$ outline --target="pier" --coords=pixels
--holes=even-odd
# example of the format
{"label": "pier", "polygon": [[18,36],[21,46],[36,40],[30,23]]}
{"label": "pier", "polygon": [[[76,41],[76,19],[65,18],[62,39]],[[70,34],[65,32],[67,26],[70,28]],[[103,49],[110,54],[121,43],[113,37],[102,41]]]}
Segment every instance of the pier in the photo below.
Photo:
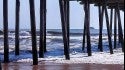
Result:
{"label": "pier", "polygon": [[[83,10],[85,14],[84,23],[83,21],[84,26],[83,33],[84,31],[83,38],[82,49],[84,52],[85,48],[85,41],[87,41],[87,50],[88,56],[92,56],[91,45],[90,25],[91,24],[90,21],[91,17],[90,16],[90,10],[91,4],[94,4],[95,7],[98,7],[99,15],[100,16],[95,16],[99,18],[98,24],[96,25],[99,25],[99,41],[98,46],[99,52],[103,52],[102,33],[104,22],[102,21],[107,21],[106,22],[107,31],[109,47],[110,54],[114,54],[113,49],[116,49],[117,47],[117,32],[118,34],[119,44],[121,45],[123,53],[124,53],[124,38],[123,34],[124,34],[122,26],[121,18],[120,13],[120,11],[124,11],[124,0],[59,0],[60,15],[61,19],[62,33],[64,48],[64,52],[65,58],[66,60],[70,60],[70,44],[69,46],[70,40],[70,2],[72,1],[76,1],[83,6],[84,9]],[[46,0],[40,0],[40,21],[39,25],[40,27],[39,31],[40,31],[39,49],[39,54],[38,52],[37,48],[36,35],[36,23],[35,12],[34,1],[36,0],[29,0],[30,10],[30,18],[31,24],[30,22],[31,29],[32,47],[32,53],[33,65],[38,65],[38,58],[44,58],[44,53],[47,52],[48,52],[46,47],[46,24],[47,24],[46,20],[47,16],[46,18],[47,13]],[[8,34],[8,0],[3,0],[3,23],[4,41],[4,63],[9,63],[9,51]],[[21,55],[20,54],[20,47],[19,42],[20,44],[19,38],[20,22],[19,24],[20,10],[20,0],[16,0],[16,10],[15,12],[16,16],[15,34],[15,56]],[[112,29],[114,29],[114,46],[112,43],[112,36],[113,32]],[[110,15],[108,15],[108,9],[110,9]],[[104,20],[104,16],[106,19]],[[114,19],[114,23],[113,23],[113,19]],[[114,18],[113,17],[114,14]],[[118,25],[118,29],[117,27]],[[39,55],[38,57],[38,53]],[[114,27],[113,25],[114,24]]]}

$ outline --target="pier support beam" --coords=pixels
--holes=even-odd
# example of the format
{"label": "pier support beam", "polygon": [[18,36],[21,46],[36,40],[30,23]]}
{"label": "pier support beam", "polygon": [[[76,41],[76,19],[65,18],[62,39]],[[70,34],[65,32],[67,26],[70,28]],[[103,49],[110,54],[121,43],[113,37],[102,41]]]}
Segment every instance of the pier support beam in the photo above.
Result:
{"label": "pier support beam", "polygon": [[19,18],[20,6],[20,0],[16,0],[16,18],[15,23],[16,21],[15,28],[15,55],[19,55]]}
{"label": "pier support beam", "polygon": [[112,28],[113,24],[112,26],[113,20],[113,8],[111,8],[110,13],[110,25],[111,37],[112,35]]}
{"label": "pier support beam", "polygon": [[113,54],[112,42],[111,35],[110,27],[109,22],[108,12],[106,7],[107,3],[106,0],[105,1],[104,6],[105,10],[105,14],[106,22],[107,29],[108,37],[109,44],[110,54]]}
{"label": "pier support beam", "polygon": [[[84,25],[83,36],[83,40],[82,47],[82,51],[85,51],[85,47],[86,35],[86,28],[85,17],[84,20]],[[85,13],[85,15],[86,15],[86,14]]]}
{"label": "pier support beam", "polygon": [[3,21],[4,35],[4,63],[8,63],[9,61],[9,49],[8,36],[8,0],[3,0]]}
{"label": "pier support beam", "polygon": [[119,38],[122,48],[123,53],[124,51],[124,44],[123,33],[121,21],[120,12],[119,7],[119,3],[117,1],[117,5],[116,12],[117,10],[118,21],[119,33]]}
{"label": "pier support beam", "polygon": [[91,42],[90,38],[91,40],[90,35],[90,7],[89,0],[85,0],[84,3],[85,1],[85,10],[84,8],[85,12],[85,18],[86,28],[87,40],[87,50],[88,56],[92,56],[91,47]]}
{"label": "pier support beam", "polygon": [[62,30],[63,39],[64,47],[64,54],[66,59],[69,60],[70,59],[69,52],[69,1],[67,0],[59,0],[59,3],[61,16]]}
{"label": "pier support beam", "polygon": [[[66,18],[67,30],[67,34],[68,42],[68,46],[70,46],[70,1],[69,0],[65,0],[65,8]],[[69,48],[68,47],[68,49],[69,49]]]}
{"label": "pier support beam", "polygon": [[46,45],[46,0],[40,0],[40,36],[39,49],[39,56],[40,58],[44,58],[44,52],[47,52]]}
{"label": "pier support beam", "polygon": [[0,61],[0,70],[2,70],[2,65]]}
{"label": "pier support beam", "polygon": [[99,43],[98,48],[102,53],[103,51],[102,38],[102,33],[103,27],[103,23],[104,11],[104,7],[101,7],[99,4]]}
{"label": "pier support beam", "polygon": [[116,49],[117,45],[117,12],[115,7],[114,14],[114,49]]}
{"label": "pier support beam", "polygon": [[35,17],[35,13],[34,0],[29,0],[30,8],[30,16],[31,24],[31,28],[32,42],[32,47],[33,61],[33,65],[38,65],[38,61],[37,50],[36,37],[36,24]]}
{"label": "pier support beam", "polygon": [[46,0],[44,0],[44,52],[47,52],[46,41],[46,17],[47,15],[46,16],[47,11],[46,6],[47,2],[46,4]]}

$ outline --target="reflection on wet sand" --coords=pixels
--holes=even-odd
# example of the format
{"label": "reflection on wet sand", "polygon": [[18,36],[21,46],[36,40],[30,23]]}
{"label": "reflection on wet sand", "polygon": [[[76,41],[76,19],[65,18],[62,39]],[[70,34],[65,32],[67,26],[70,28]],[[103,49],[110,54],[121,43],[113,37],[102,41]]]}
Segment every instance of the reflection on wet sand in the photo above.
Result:
{"label": "reflection on wet sand", "polygon": [[34,65],[32,69],[33,70],[38,70],[38,65]]}
{"label": "reflection on wet sand", "polygon": [[32,63],[16,63],[2,64],[2,70],[124,70],[124,65],[111,65],[107,64],[109,65],[95,64],[63,64],[49,63],[48,63],[43,62],[39,63],[39,65],[32,66]]}
{"label": "reflection on wet sand", "polygon": [[8,63],[3,64],[4,67],[3,68],[2,66],[3,70],[8,70]]}

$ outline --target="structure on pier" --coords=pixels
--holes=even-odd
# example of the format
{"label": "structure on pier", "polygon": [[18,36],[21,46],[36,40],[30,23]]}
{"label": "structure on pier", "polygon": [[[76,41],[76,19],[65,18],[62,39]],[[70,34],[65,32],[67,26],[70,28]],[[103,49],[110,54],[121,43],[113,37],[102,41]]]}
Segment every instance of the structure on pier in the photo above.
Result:
{"label": "structure on pier", "polygon": [[[119,42],[122,46],[122,50],[124,53],[124,41],[122,27],[120,14],[120,10],[124,11],[124,0],[59,0],[59,4],[61,17],[62,31],[64,33],[62,33],[64,45],[64,54],[66,59],[69,60],[70,60],[69,49],[70,46],[69,45],[70,41],[69,36],[70,36],[69,32],[70,28],[70,19],[69,21],[70,14],[69,16],[70,10],[70,1],[78,1],[84,7],[85,19],[83,23],[84,25],[83,43],[83,47],[82,48],[84,52],[85,46],[85,39],[87,39],[87,50],[88,56],[92,56],[91,48],[90,31],[90,18],[91,20],[90,13],[90,4],[94,4],[97,8],[98,6],[99,14],[99,45],[98,49],[102,52],[103,52],[102,40],[103,20],[104,22],[103,18],[105,14],[106,21],[109,45],[110,53],[113,54],[113,48],[115,48],[116,48],[116,45],[117,31],[119,36]],[[39,52],[39,56],[40,58],[44,58],[44,52],[47,52],[46,45],[46,0],[40,0],[40,37]],[[30,6],[30,11],[31,27],[32,43],[33,65],[37,65],[38,63],[37,47],[36,38],[36,28],[35,13],[34,4],[34,0],[29,0]],[[8,34],[8,4],[8,0],[3,0],[3,15],[4,23],[3,21],[4,31],[4,61],[5,63],[9,62],[9,51]],[[16,16],[15,37],[15,55],[19,55],[20,54],[19,49],[19,20],[20,4],[20,0],[16,0]],[[114,10],[114,29],[114,47],[113,47],[112,42],[112,38],[111,40],[112,35],[113,13],[113,8]],[[111,9],[111,11],[110,20],[109,17],[107,9]],[[118,26],[118,31],[117,30],[117,24]],[[118,24],[117,22],[118,20]]]}

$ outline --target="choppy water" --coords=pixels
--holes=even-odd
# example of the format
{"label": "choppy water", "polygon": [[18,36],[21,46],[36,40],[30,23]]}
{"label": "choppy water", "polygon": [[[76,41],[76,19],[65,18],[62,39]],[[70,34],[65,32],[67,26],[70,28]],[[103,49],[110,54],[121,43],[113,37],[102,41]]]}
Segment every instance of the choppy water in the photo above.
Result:
{"label": "choppy water", "polygon": [[[63,41],[59,38],[62,38],[62,30],[60,29],[48,29],[47,32],[47,42],[51,42],[49,41],[54,42],[61,42]],[[30,30],[24,29],[23,28],[20,32],[20,44],[23,45],[31,45],[31,34]],[[80,40],[78,39],[82,40],[83,30],[81,29],[71,29],[70,32],[70,38],[72,43],[72,39],[75,40],[73,39],[77,40],[75,39]],[[14,45],[15,43],[15,31],[14,30],[10,30],[9,33],[9,43],[10,45]],[[98,29],[91,29],[91,36],[95,36],[98,37],[99,31]],[[0,35],[0,46],[4,45],[3,44],[3,37],[4,39],[3,35]],[[39,33],[40,33],[37,29],[36,35],[37,33],[37,41],[39,41]],[[103,35],[106,36],[107,36],[107,31],[105,30],[103,30]],[[53,40],[53,41],[50,39],[56,39],[58,40]]]}
{"label": "choppy water", "polygon": [[[57,45],[61,43],[63,43],[62,37],[62,33],[61,29],[48,29],[47,32],[47,42],[46,40],[48,46],[49,45],[54,45],[56,42],[56,46]],[[21,30],[20,33],[20,44],[22,48],[20,49],[31,49],[30,45],[31,47],[31,32],[29,30],[23,29],[25,30]],[[74,29],[70,30],[70,42],[73,46],[73,44],[82,43],[82,39],[83,35],[82,37],[83,33],[83,30],[79,29]],[[9,44],[12,50],[14,49],[15,41],[15,31],[14,30],[10,30],[9,33]],[[98,41],[95,39],[98,39],[98,31],[100,30],[94,29],[91,30],[91,35],[93,40],[91,41]],[[3,49],[3,37],[4,39],[3,35],[0,35],[0,49]],[[39,31],[37,31],[37,45],[39,45]],[[106,34],[106,30],[103,30],[104,39],[107,40],[105,37],[108,36]]]}
{"label": "choppy water", "polygon": [[[10,57],[10,61],[16,61],[22,59],[32,58],[31,52],[32,48],[31,45],[32,47],[31,39],[31,35],[29,30],[21,30],[20,33],[20,48],[21,52],[20,50],[21,55],[19,57],[15,57],[14,53],[15,47],[15,32],[12,30],[10,30],[9,35],[9,45]],[[47,48],[48,52],[46,54],[45,52],[45,57],[49,58],[50,57],[63,57],[64,54],[63,49],[64,51],[63,42],[61,31],[61,30],[50,29],[48,30],[47,31]],[[83,41],[82,36],[83,38],[82,34],[83,30],[77,29],[73,29],[69,32],[73,35],[70,36],[70,53],[72,54],[76,54],[76,52],[79,53],[83,53],[82,48],[82,39]],[[91,33],[91,37],[92,51],[96,52],[98,51],[97,47],[98,49],[98,30],[95,29],[90,31],[94,33]],[[103,39],[104,51],[109,51],[109,48],[107,47],[108,45],[108,41],[106,33],[106,30],[104,30],[103,33]],[[0,35],[0,60],[4,61],[3,60],[3,51],[4,53],[3,38],[4,38],[3,35]],[[39,51],[39,31],[37,31],[37,48]]]}

